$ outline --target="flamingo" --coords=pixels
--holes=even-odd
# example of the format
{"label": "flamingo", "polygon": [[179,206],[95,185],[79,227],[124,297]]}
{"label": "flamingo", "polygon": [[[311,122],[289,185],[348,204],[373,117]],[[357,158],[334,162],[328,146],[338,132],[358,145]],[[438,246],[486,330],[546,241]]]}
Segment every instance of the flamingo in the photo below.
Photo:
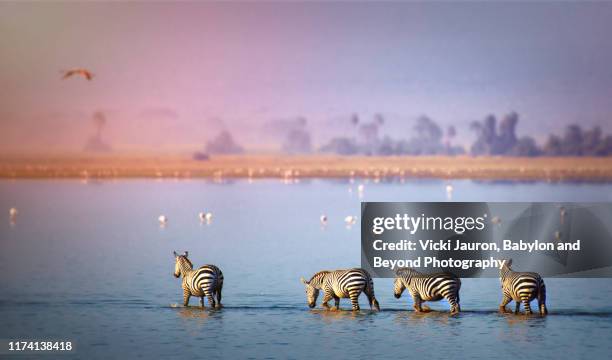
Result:
{"label": "flamingo", "polygon": [[345,222],[347,226],[350,226],[356,223],[358,217],[350,215],[345,217]]}
{"label": "flamingo", "polygon": [[447,199],[450,200],[452,199],[452,195],[454,190],[453,186],[451,184],[447,184],[446,187]]}
{"label": "flamingo", "polygon": [[198,215],[201,222],[211,223],[213,215],[211,212],[200,212]]}

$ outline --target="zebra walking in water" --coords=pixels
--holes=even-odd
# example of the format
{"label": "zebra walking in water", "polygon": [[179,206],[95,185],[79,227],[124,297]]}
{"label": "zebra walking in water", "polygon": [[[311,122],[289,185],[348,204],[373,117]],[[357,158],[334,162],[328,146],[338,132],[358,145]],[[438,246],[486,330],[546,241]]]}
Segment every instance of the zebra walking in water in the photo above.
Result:
{"label": "zebra walking in water", "polygon": [[360,311],[358,297],[363,291],[366,295],[371,309],[380,310],[379,304],[374,295],[374,288],[372,279],[369,273],[363,269],[355,268],[349,270],[321,271],[313,275],[311,279],[307,282],[302,276],[301,280],[306,288],[307,300],[310,308],[315,308],[320,289],[325,293],[321,304],[325,309],[329,309],[328,302],[333,298],[335,302],[335,308],[339,310],[340,298],[350,298],[352,305],[352,311]]}
{"label": "zebra walking in water", "polygon": [[423,312],[423,308],[422,303],[426,301],[438,301],[444,298],[448,301],[450,308],[452,314],[460,312],[460,300],[459,293],[461,285],[460,279],[453,274],[447,273],[423,274],[411,268],[401,268],[396,271],[396,276],[394,282],[394,296],[399,299],[406,288],[414,300],[413,308],[418,312]]}
{"label": "zebra walking in water", "polygon": [[175,260],[175,268],[174,275],[177,279],[182,276],[183,300],[184,306],[188,306],[189,300],[191,296],[195,296],[200,297],[200,304],[204,309],[204,296],[208,299],[209,306],[220,308],[221,304],[223,281],[223,275],[220,269],[214,265],[205,265],[193,271],[193,265],[187,257],[189,252],[185,251],[184,255],[180,255],[174,252]]}
{"label": "zebra walking in water", "polygon": [[512,259],[502,261],[500,268],[500,276],[503,298],[499,308],[501,312],[506,312],[506,305],[514,300],[516,302],[515,309],[515,314],[519,313],[521,303],[523,303],[526,314],[532,314],[530,302],[537,298],[539,311],[542,316],[548,313],[545,302],[546,300],[546,288],[543,280],[539,274],[532,272],[514,272],[510,267],[512,263]]}

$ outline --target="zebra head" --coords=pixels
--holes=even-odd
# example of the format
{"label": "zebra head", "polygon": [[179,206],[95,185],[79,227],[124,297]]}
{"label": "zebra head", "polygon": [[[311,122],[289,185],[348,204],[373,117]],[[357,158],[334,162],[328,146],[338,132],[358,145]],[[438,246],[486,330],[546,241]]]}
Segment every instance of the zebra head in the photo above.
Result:
{"label": "zebra head", "polygon": [[510,265],[511,267],[512,263],[512,259],[502,259],[500,263],[500,280],[503,284],[503,280],[507,273],[511,271]]}
{"label": "zebra head", "polygon": [[319,289],[318,289],[310,284],[310,281],[306,281],[302,276],[301,281],[305,286],[305,289],[307,297],[308,305],[310,308],[314,308],[316,305],[316,301],[318,297],[319,293]]}
{"label": "zebra head", "polygon": [[510,266],[512,265],[512,258],[508,259],[501,260],[500,266],[500,270],[506,269],[511,270]]}
{"label": "zebra head", "polygon": [[394,282],[394,294],[395,298],[399,299],[408,284],[409,286],[411,280],[414,275],[418,274],[416,271],[410,268],[398,268],[396,271],[396,276]]}
{"label": "zebra head", "polygon": [[175,270],[173,275],[177,278],[179,278],[188,268],[192,269],[193,267],[192,263],[190,261],[187,257],[189,252],[185,251],[183,255],[179,255],[175,250],[173,253],[175,257]]}

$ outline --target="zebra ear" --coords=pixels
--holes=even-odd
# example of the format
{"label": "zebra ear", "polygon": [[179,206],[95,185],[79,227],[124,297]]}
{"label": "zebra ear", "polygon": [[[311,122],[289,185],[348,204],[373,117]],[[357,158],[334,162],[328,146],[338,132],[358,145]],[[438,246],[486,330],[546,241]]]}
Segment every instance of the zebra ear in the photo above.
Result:
{"label": "zebra ear", "polygon": [[512,264],[512,259],[510,258],[506,260],[506,264],[509,268]]}
{"label": "zebra ear", "polygon": [[310,282],[306,281],[302,276],[300,279],[303,284],[308,285],[309,283]]}
{"label": "zebra ear", "polygon": [[185,257],[189,256],[188,255],[188,251],[185,251],[184,254]]}
{"label": "zebra ear", "polygon": [[174,256],[176,257],[180,256],[175,252],[177,251],[173,251]]}

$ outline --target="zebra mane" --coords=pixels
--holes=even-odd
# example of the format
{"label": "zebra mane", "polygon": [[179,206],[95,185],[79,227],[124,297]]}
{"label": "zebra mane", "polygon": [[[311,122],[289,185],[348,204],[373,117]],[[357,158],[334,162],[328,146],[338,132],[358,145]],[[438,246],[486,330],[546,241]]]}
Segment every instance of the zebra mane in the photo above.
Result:
{"label": "zebra mane", "polygon": [[193,268],[193,264],[191,262],[186,256],[182,255],[178,257],[180,259],[185,261],[192,270]]}
{"label": "zebra mane", "polygon": [[327,274],[331,272],[327,270],[322,270],[324,271],[320,271],[314,274],[309,281],[309,283],[315,279],[317,279],[322,276]]}
{"label": "zebra mane", "polygon": [[414,275],[421,274],[421,273],[412,268],[404,267],[400,268],[399,267],[396,271],[396,275],[400,276],[404,275],[408,275],[410,274]]}

